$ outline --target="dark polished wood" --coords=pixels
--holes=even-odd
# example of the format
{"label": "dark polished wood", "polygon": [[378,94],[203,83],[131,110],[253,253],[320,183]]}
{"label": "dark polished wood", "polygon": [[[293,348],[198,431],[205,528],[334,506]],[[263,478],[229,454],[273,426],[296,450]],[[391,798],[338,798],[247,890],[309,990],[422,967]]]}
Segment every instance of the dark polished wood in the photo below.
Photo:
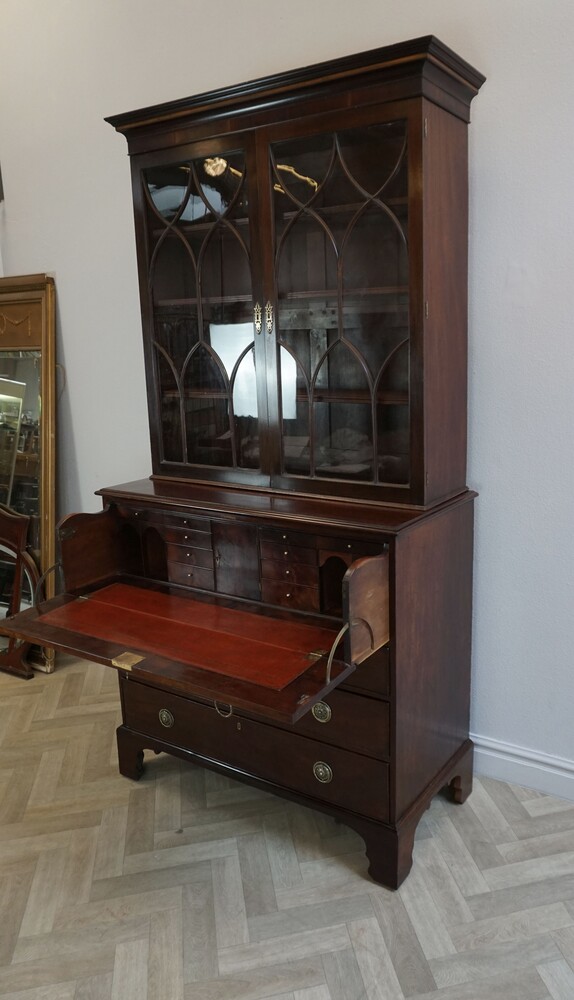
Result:
{"label": "dark polished wood", "polygon": [[144,750],[169,753],[328,813],[363,836],[373,880],[395,889],[409,873],[417,823],[441,788],[463,802],[472,788],[472,746],[469,729],[473,500],[466,484],[467,122],[483,77],[438,40],[427,37],[108,119],[127,138],[131,164],[153,469],[151,479],[100,489],[103,512],[66,518],[59,530],[67,594],[11,620],[10,632],[117,668],[124,720],[118,731],[119,771],[135,781],[142,775]]}

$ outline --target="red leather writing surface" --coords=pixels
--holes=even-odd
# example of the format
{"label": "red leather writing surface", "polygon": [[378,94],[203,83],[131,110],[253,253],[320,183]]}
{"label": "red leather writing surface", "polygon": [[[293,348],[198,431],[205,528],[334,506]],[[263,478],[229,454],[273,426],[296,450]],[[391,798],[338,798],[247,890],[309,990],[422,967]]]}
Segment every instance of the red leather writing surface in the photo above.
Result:
{"label": "red leather writing surface", "polygon": [[313,662],[308,655],[311,651],[329,650],[335,634],[333,630],[299,623],[274,619],[235,609],[231,609],[122,584],[113,584],[83,599],[76,600],[41,615],[38,620],[123,646],[128,652],[152,653],[186,664],[280,690],[308,669]]}

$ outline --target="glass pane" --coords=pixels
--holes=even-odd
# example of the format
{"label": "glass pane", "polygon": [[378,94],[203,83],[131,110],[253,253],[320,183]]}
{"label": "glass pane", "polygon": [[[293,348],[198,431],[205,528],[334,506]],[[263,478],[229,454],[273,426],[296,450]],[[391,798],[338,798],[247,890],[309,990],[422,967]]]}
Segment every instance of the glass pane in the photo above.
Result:
{"label": "glass pane", "polygon": [[26,384],[10,379],[0,378],[0,502],[7,506],[11,506],[16,462],[20,438],[23,403],[26,390]]}
{"label": "glass pane", "polygon": [[[303,438],[312,474],[365,481],[409,482],[409,362],[408,177],[405,121],[400,121],[274,143],[271,155],[275,217],[275,267],[279,298],[277,322],[279,342],[296,359],[296,417],[287,416],[282,361],[283,429],[283,471],[307,473],[300,456],[294,458],[295,445]],[[312,435],[308,435],[306,383],[311,387]]]}
{"label": "glass pane", "polygon": [[233,465],[229,428],[229,382],[225,377],[221,364],[216,354],[202,342],[192,353],[184,376],[187,449],[187,460],[194,463],[213,465]]}
{"label": "glass pane", "polygon": [[224,225],[217,225],[203,242],[199,259],[199,272],[200,294],[204,301],[211,300],[218,302],[229,300],[237,301],[242,299],[251,302],[251,283],[250,262],[246,247],[237,231]]}
{"label": "glass pane", "polygon": [[404,405],[386,405],[380,402],[377,407],[378,467],[379,481],[395,484],[407,484],[409,480],[409,414],[408,407]]}
{"label": "glass pane", "polygon": [[41,396],[42,356],[40,350],[12,350],[6,349],[1,351],[0,384],[0,501],[10,507],[15,512],[28,515],[31,519],[28,534],[29,545],[34,554],[40,550],[41,522],[40,516],[42,459],[41,452]]}
{"label": "glass pane", "polygon": [[315,442],[315,474],[356,479],[371,479],[373,475],[373,464],[372,395],[367,376],[360,359],[341,342],[337,342],[326,355],[317,373],[313,395]]}
{"label": "glass pane", "polygon": [[144,176],[148,197],[148,205],[152,216],[171,222],[175,220],[187,223],[203,222],[207,219],[225,215],[232,209],[245,213],[246,203],[244,192],[244,157],[241,151],[227,153],[224,157],[204,157],[179,163],[153,167],[146,170]]}
{"label": "glass pane", "polygon": [[240,467],[258,469],[260,464],[259,435],[257,413],[257,395],[255,362],[253,345],[251,344],[243,355],[236,368],[235,376],[233,380],[233,405],[238,463]]}
{"label": "glass pane", "polygon": [[409,365],[408,340],[401,340],[388,354],[388,360],[381,372],[377,388],[377,441],[378,473],[379,481],[406,485],[409,481],[409,461],[410,447],[408,393]]}
{"label": "glass pane", "polygon": [[157,310],[155,326],[155,340],[172,362],[175,369],[178,373],[182,372],[184,364],[190,352],[199,339],[197,309],[190,307],[181,307],[172,309]]}
{"label": "glass pane", "polygon": [[281,348],[280,353],[281,396],[283,425],[283,459],[285,471],[305,475],[310,473],[309,395],[308,388],[308,378],[302,368],[285,348]]}
{"label": "glass pane", "polygon": [[215,466],[229,466],[233,464],[232,459],[231,438],[229,426],[229,409],[227,399],[213,396],[192,396],[185,399],[185,413],[187,437],[187,459],[188,463]]}
{"label": "glass pane", "polygon": [[324,401],[316,403],[314,407],[315,445],[316,458],[315,469],[316,475],[330,478],[368,481],[373,479],[372,419],[370,404],[355,402],[351,404]]}
{"label": "glass pane", "polygon": [[178,381],[173,368],[160,350],[156,350],[158,374],[159,400],[161,419],[163,460],[179,462],[183,461],[183,446],[181,416],[181,398]]}
{"label": "glass pane", "polygon": [[373,292],[379,292],[385,289],[399,289],[406,293],[408,284],[408,262],[407,247],[403,229],[397,216],[393,213],[389,214],[376,204],[371,203],[350,221],[344,235],[344,243],[341,254],[343,288],[345,292],[363,288]]}
{"label": "glass pane", "polygon": [[186,390],[202,394],[210,394],[215,393],[228,396],[228,387],[216,357],[211,353],[205,345],[201,344],[193,353],[186,369],[185,378]]}
{"label": "glass pane", "polygon": [[161,348],[163,439],[163,455],[166,460],[223,467],[258,466],[257,408],[253,354],[246,348],[254,342],[249,228],[247,222],[246,167],[242,150],[226,152],[225,156],[197,157],[175,164],[151,168],[143,173],[150,250],[149,277],[153,298],[156,345]]}
{"label": "glass pane", "polygon": [[188,164],[172,164],[164,166],[154,167],[145,172],[145,181],[155,213],[170,221],[176,217],[182,210],[183,206],[192,200],[190,192],[191,178],[190,170]]}
{"label": "glass pane", "polygon": [[150,279],[154,303],[158,307],[170,307],[193,302],[196,297],[196,263],[190,243],[172,234],[158,242],[150,265]]}
{"label": "glass pane", "polygon": [[361,190],[372,196],[382,197],[386,204],[392,205],[395,198],[404,202],[407,196],[406,141],[406,130],[404,122],[400,121],[341,131],[337,136],[339,159],[343,170],[357,190]]}

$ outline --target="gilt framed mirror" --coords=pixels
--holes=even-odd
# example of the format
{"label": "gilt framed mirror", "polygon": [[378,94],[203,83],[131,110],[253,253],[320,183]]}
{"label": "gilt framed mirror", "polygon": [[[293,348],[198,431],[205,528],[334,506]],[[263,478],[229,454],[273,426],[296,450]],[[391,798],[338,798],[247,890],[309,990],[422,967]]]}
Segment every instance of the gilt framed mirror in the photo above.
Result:
{"label": "gilt framed mirror", "polygon": [[[11,545],[1,542],[2,512],[28,517],[25,550],[31,561],[24,569],[21,596],[22,607],[34,600],[34,588],[39,578],[48,572],[55,562],[56,473],[55,392],[56,375],[55,346],[55,288],[53,279],[45,274],[0,278],[0,634],[2,617],[12,613],[12,585],[16,556],[9,551]],[[34,658],[34,664],[49,673],[53,668],[53,652],[43,649]],[[49,597],[55,592],[53,574],[45,577],[43,592]],[[0,670],[7,655],[5,643],[0,643]]]}

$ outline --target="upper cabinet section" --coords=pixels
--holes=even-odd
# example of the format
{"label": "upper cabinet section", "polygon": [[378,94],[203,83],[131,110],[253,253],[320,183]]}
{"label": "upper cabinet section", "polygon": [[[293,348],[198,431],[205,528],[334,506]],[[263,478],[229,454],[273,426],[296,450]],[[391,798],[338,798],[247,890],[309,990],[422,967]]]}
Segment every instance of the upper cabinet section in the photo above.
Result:
{"label": "upper cabinet section", "polygon": [[108,119],[128,140],[131,157],[154,475],[427,506],[466,489],[466,351],[467,125],[471,100],[484,78],[433,38],[426,38]]}

